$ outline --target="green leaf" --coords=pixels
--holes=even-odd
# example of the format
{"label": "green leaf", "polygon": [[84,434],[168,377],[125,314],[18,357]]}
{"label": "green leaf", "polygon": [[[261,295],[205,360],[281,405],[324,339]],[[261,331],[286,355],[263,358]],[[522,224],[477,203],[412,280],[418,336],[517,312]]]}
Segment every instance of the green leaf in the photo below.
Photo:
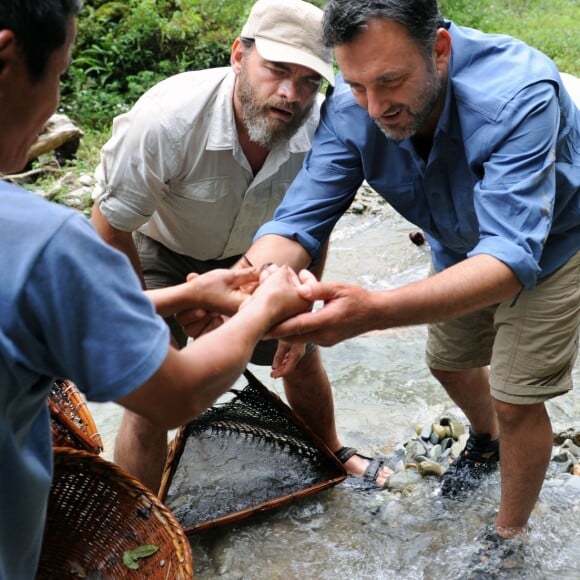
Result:
{"label": "green leaf", "polygon": [[125,551],[123,555],[123,564],[128,568],[132,570],[137,570],[139,567],[138,559],[148,557],[154,554],[159,550],[159,546],[146,544],[138,547],[134,549],[129,551]]}

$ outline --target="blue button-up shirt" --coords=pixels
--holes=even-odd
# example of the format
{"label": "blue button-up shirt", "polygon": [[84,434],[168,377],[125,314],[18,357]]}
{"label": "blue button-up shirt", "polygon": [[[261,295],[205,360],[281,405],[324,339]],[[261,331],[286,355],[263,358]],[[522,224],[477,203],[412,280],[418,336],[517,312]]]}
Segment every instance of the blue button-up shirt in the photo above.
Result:
{"label": "blue button-up shirt", "polygon": [[425,163],[409,139],[398,142],[386,138],[363,108],[357,104],[348,85],[338,76],[335,89],[327,96],[311,152],[272,220],[260,228],[255,238],[274,233],[299,241],[314,259],[342,214],[346,211],[364,180],[408,220],[423,229],[431,245],[435,269],[439,271],[473,255],[488,253],[508,265],[526,288],[532,288],[539,279],[552,273],[580,249],[580,113],[564,86],[555,65],[546,56],[523,43],[507,36],[486,34],[449,23],[452,43],[444,108],[435,131],[432,148]]}

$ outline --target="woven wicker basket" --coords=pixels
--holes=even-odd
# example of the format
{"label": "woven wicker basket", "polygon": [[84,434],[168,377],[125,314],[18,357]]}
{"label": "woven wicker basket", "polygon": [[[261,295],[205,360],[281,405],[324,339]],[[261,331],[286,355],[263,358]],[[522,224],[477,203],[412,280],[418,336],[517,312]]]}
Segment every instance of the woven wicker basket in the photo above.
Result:
{"label": "woven wicker basket", "polygon": [[216,405],[180,429],[172,443],[160,490],[160,497],[172,511],[187,535],[238,521],[285,505],[328,488],[344,480],[347,475],[344,467],[324,444],[277,395],[271,392],[250,372],[246,371],[247,386],[241,390],[232,390],[233,400]]}
{"label": "woven wicker basket", "polygon": [[[188,540],[172,513],[142,484],[119,467],[92,453],[65,447],[54,449],[55,470],[49,500],[45,533],[37,580],[73,578],[116,579],[123,578],[188,579],[193,577],[193,562]],[[133,571],[123,561],[125,552],[131,552],[144,545],[158,546],[158,551],[149,557],[136,559],[140,567]]]}
{"label": "woven wicker basket", "polygon": [[87,451],[98,454],[103,450],[103,444],[87,405],[84,399],[73,382],[62,379],[57,379],[53,383],[48,399],[49,408],[51,417],[51,427],[53,446],[58,447],[69,447]]}

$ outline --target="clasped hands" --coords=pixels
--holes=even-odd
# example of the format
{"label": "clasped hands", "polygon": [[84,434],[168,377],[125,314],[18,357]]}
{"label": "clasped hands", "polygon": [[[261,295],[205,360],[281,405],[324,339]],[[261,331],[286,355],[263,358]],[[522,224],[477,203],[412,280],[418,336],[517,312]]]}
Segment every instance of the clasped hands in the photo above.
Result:
{"label": "clasped hands", "polygon": [[[263,269],[251,268],[228,270],[214,270],[202,275],[190,274],[186,282],[192,286],[192,296],[196,297],[196,307],[184,310],[176,315],[176,319],[188,335],[194,337],[210,331],[223,323],[224,319],[235,314],[241,308],[258,306],[269,310],[271,326],[263,338],[283,339],[274,360],[272,377],[282,376],[295,365],[303,353],[304,345],[309,342],[324,346],[329,346],[371,329],[374,324],[370,306],[370,292],[358,286],[338,283],[319,282],[311,272],[303,270],[297,275],[290,267],[269,265]],[[324,307],[312,312],[314,301],[323,301]]]}

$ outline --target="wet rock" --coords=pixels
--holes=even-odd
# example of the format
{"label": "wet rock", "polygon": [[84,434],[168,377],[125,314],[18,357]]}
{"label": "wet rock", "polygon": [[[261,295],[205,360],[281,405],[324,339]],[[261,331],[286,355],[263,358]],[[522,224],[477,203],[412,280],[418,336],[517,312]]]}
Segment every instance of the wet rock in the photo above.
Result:
{"label": "wet rock", "polygon": [[366,205],[360,202],[355,201],[351,204],[350,209],[352,213],[357,214],[362,214],[364,213],[366,209]]}
{"label": "wet rock", "polygon": [[440,444],[437,444],[433,446],[428,455],[431,460],[437,461],[441,458],[442,454],[442,448]]}
{"label": "wet rock", "polygon": [[393,491],[398,491],[402,492],[412,487],[421,481],[421,476],[416,469],[405,469],[405,470],[395,473],[388,479],[388,488]]}
{"label": "wet rock", "polygon": [[432,431],[432,424],[433,423],[429,422],[423,425],[418,431],[418,435],[420,435],[421,439],[427,441],[430,439]]}
{"label": "wet rock", "polygon": [[435,461],[421,461],[417,466],[418,471],[421,476],[426,477],[424,476],[434,475],[439,477],[445,472],[445,468],[441,465]]}
{"label": "wet rock", "polygon": [[413,459],[418,456],[427,454],[427,449],[424,441],[417,439],[408,441],[405,445],[406,447],[406,456],[408,460]]}
{"label": "wet rock", "polygon": [[464,449],[469,435],[466,433],[460,436],[458,440],[453,443],[450,450],[450,457],[455,460],[461,453]]}
{"label": "wet rock", "polygon": [[[407,493],[421,477],[432,476],[440,477],[454,460],[462,454],[469,436],[468,426],[452,416],[443,415],[434,421],[426,421],[416,429],[416,436],[397,446],[396,451],[397,461],[394,474],[389,480],[388,488]],[[558,481],[567,477],[573,477],[580,480],[580,457],[579,432],[572,428],[554,435],[554,442],[559,441],[558,446],[554,451],[546,476],[547,480]]]}
{"label": "wet rock", "polygon": [[426,240],[425,236],[424,236],[423,232],[419,231],[414,231],[409,233],[409,237],[412,243],[418,246],[425,244]]}
{"label": "wet rock", "polygon": [[576,493],[580,493],[580,477],[571,477],[565,482],[564,486],[567,490],[572,491]]}
{"label": "wet rock", "polygon": [[554,433],[553,438],[554,445],[562,445],[569,438],[575,445],[580,446],[580,430],[576,430],[572,428],[565,431],[557,433],[558,434]]}
{"label": "wet rock", "polygon": [[561,444],[561,449],[569,451],[574,457],[579,458],[580,456],[580,447],[575,444],[571,439],[566,439],[562,445]]}

